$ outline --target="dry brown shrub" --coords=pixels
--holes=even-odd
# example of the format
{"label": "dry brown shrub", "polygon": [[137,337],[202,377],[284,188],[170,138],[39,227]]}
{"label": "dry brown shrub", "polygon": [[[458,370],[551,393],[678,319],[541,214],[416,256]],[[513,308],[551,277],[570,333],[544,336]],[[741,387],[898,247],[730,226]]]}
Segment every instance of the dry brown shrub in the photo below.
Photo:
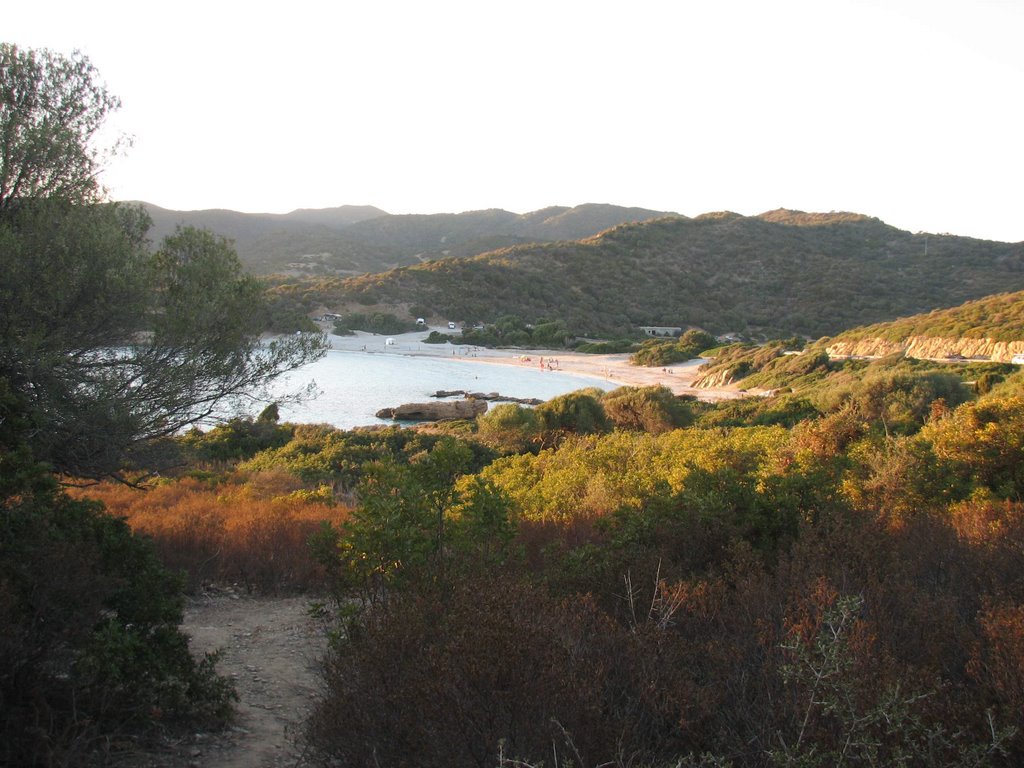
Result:
{"label": "dry brown shrub", "polygon": [[630,632],[608,619],[587,598],[557,598],[523,581],[499,576],[475,579],[450,589],[404,594],[374,615],[334,651],[326,667],[327,692],[310,722],[310,735],[328,764],[410,766],[496,766],[500,752],[526,761],[578,765],[616,764],[632,759],[637,764],[686,751],[681,714],[686,708],[685,669],[668,636],[659,632]]}
{"label": "dry brown shrub", "polygon": [[322,569],[312,560],[306,543],[324,521],[338,524],[347,517],[349,508],[329,501],[330,493],[304,490],[301,483],[287,473],[269,472],[236,477],[218,485],[189,477],[139,490],[108,482],[77,491],[78,495],[103,501],[111,514],[125,518],[132,529],[151,538],[162,562],[170,568],[186,571],[190,588],[209,582],[242,584],[250,591],[314,590],[322,585]]}
{"label": "dry brown shrub", "polygon": [[1024,604],[997,604],[993,603],[987,604],[979,616],[981,635],[968,666],[970,674],[984,686],[1006,711],[1007,717],[1018,723],[1024,722]]}

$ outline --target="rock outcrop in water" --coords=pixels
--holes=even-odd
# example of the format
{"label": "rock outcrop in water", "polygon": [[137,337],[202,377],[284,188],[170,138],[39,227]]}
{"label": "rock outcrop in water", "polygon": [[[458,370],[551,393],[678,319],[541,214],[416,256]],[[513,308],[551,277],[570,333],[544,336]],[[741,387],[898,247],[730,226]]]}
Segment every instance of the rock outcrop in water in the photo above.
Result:
{"label": "rock outcrop in water", "polygon": [[442,402],[405,404],[394,408],[386,408],[375,413],[378,418],[392,419],[398,421],[438,421],[458,419],[469,419],[486,412],[488,406],[485,401],[476,399],[466,399],[461,400]]}

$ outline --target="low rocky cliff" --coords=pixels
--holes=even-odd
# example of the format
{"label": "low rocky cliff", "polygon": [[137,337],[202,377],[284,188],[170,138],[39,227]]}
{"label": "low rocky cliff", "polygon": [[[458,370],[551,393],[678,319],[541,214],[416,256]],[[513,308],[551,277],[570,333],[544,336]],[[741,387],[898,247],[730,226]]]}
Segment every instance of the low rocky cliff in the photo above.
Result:
{"label": "low rocky cliff", "polygon": [[925,359],[944,359],[957,356],[986,359],[996,362],[1011,362],[1013,355],[1024,353],[1024,340],[1007,342],[988,339],[927,337],[913,336],[899,342],[895,342],[877,338],[860,340],[852,342],[836,342],[825,348],[830,357],[877,357],[900,353],[910,357]]}
{"label": "low rocky cliff", "polygon": [[737,375],[738,371],[737,366],[731,366],[728,368],[711,372],[697,377],[691,385],[695,388],[703,389],[724,388],[734,383],[745,375],[749,375],[749,371],[742,375]]}

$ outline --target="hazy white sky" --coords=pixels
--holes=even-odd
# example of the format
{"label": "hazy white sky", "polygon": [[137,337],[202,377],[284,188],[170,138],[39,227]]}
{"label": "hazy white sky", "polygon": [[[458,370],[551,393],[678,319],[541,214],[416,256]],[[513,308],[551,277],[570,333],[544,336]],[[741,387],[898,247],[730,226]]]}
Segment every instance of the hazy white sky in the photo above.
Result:
{"label": "hazy white sky", "polygon": [[695,214],[719,209],[754,214],[780,206],[814,211],[849,210],[877,216],[900,228],[1024,241],[1024,0],[705,0],[585,0],[478,0],[237,2],[178,0],[172,3],[39,0],[5,7],[0,23],[0,39],[23,46],[86,52],[123,105],[112,126],[134,137],[134,145],[104,176],[114,199],[141,199],[169,208],[283,212],[300,207],[373,204],[393,213],[453,212],[496,207],[522,213],[551,205],[603,202]]}

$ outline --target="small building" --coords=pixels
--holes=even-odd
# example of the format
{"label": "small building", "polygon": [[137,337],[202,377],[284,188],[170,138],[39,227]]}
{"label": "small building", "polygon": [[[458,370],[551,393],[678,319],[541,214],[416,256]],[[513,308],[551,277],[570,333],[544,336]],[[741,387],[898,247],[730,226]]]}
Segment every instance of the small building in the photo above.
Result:
{"label": "small building", "polygon": [[658,338],[669,338],[681,336],[682,331],[681,327],[647,326],[640,326],[646,336]]}
{"label": "small building", "polygon": [[1024,354],[1019,353],[1012,356],[1010,363],[1017,365],[1024,365]]}

